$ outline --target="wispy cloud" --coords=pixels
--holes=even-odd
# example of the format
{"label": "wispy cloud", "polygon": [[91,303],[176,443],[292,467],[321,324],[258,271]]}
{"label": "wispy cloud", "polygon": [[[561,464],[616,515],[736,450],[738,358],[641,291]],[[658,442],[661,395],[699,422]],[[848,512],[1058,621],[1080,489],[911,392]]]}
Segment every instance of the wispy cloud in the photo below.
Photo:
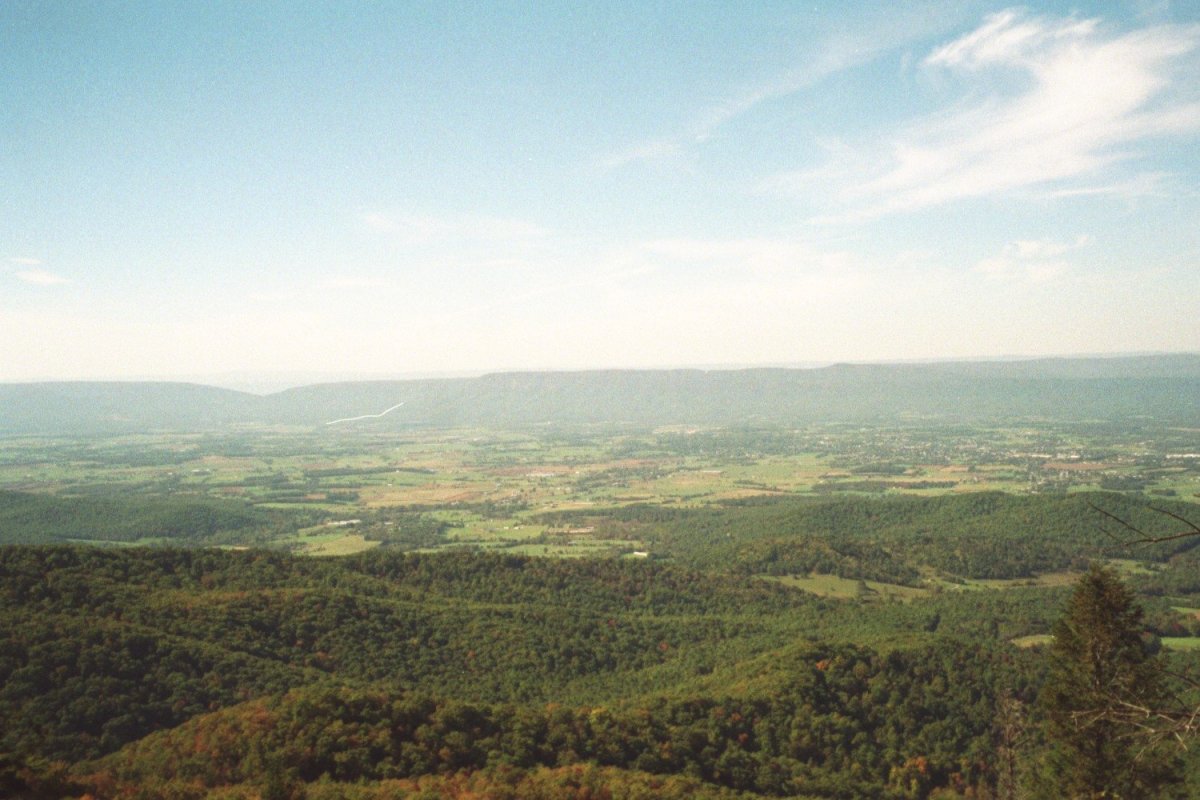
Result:
{"label": "wispy cloud", "polygon": [[705,110],[684,129],[668,135],[636,143],[601,158],[599,166],[606,171],[616,169],[636,162],[655,161],[676,156],[686,151],[688,147],[708,141],[723,126],[768,101],[788,96],[817,83],[820,79],[858,62],[847,59],[839,62],[829,56],[803,68],[778,77],[771,81],[743,92]]}
{"label": "wispy cloud", "polygon": [[1113,35],[1097,20],[1033,18],[1013,9],[990,16],[977,30],[935,49],[924,61],[925,68],[962,78],[968,97],[986,97],[958,105],[899,131],[885,148],[853,148],[822,168],[776,176],[766,185],[808,194],[819,183],[827,193],[832,179],[841,210],[823,221],[853,220],[929,207],[955,201],[1035,188],[1049,195],[1108,193],[1150,184],[1146,177],[1113,175],[1115,164],[1136,161],[1139,144],[1153,137],[1191,135],[1200,132],[1200,105],[1194,92],[1197,64],[1193,56],[1200,41],[1200,26],[1160,26]]}
{"label": "wispy cloud", "polygon": [[372,211],[362,215],[362,221],[370,230],[387,235],[405,243],[414,245],[429,244],[445,241],[508,241],[533,242],[548,236],[548,231],[537,225],[523,220],[482,215],[440,216],[383,211]]}
{"label": "wispy cloud", "polygon": [[23,282],[35,285],[46,286],[69,284],[70,280],[62,276],[45,270],[37,269],[25,270],[14,273],[15,277]]}
{"label": "wispy cloud", "polygon": [[1165,172],[1155,171],[1139,173],[1127,178],[1118,178],[1106,183],[1095,183],[1064,187],[1050,190],[1048,193],[1051,198],[1061,198],[1091,196],[1118,196],[1128,198],[1155,196],[1163,196],[1174,190],[1168,186],[1173,176]]}
{"label": "wispy cloud", "polygon": [[768,103],[802,92],[841,72],[863,65],[927,32],[930,16],[914,7],[909,14],[890,12],[887,21],[855,34],[846,34],[831,38],[812,50],[814,55],[792,69],[783,71],[760,83],[730,93],[724,100],[704,108],[687,124],[669,134],[636,143],[600,158],[598,166],[605,172],[638,162],[656,161],[677,156],[711,139],[722,127]]}
{"label": "wispy cloud", "polygon": [[793,274],[816,270],[835,271],[846,268],[847,254],[837,251],[820,251],[801,241],[785,238],[708,239],[696,238],[673,238],[646,241],[641,246],[642,253],[654,259],[699,267],[714,267],[728,269],[740,275],[755,273],[762,275],[775,274]]}
{"label": "wispy cloud", "polygon": [[1044,46],[1047,41],[1077,39],[1093,35],[1097,26],[1097,20],[1076,21],[1072,20],[1062,21],[1049,26],[1040,20],[1026,20],[1013,8],[989,16],[981,27],[969,34],[939,48],[927,57],[926,63],[977,68],[987,65],[1009,63],[1022,58]]}
{"label": "wispy cloud", "polygon": [[684,140],[695,140],[695,133],[688,135],[669,136],[642,142],[636,143],[626,148],[607,155],[601,158],[598,165],[601,171],[610,171],[632,163],[647,161],[654,161],[675,156],[682,152]]}
{"label": "wispy cloud", "polygon": [[40,259],[29,257],[14,257],[9,259],[10,263],[20,266],[40,266],[44,263]]}
{"label": "wispy cloud", "polygon": [[708,238],[677,238],[646,241],[640,245],[638,258],[642,263],[663,269],[665,274],[684,277],[690,288],[677,290],[678,295],[687,294],[700,305],[709,302],[720,305],[722,296],[730,303],[735,297],[771,305],[798,301],[813,302],[848,296],[869,286],[871,278],[865,265],[860,258],[846,251],[816,247],[805,241],[785,237],[732,239]]}
{"label": "wispy cloud", "polygon": [[1072,265],[1066,255],[1071,252],[1087,247],[1091,242],[1090,236],[1082,235],[1070,242],[1047,240],[1019,240],[1011,242],[1004,247],[999,255],[981,260],[973,270],[989,280],[1033,284],[1043,284],[1055,281],[1063,277],[1071,271]]}
{"label": "wispy cloud", "polygon": [[319,290],[351,290],[356,289],[379,288],[385,286],[386,282],[381,279],[363,276],[354,276],[344,275],[342,276],[333,276],[317,281],[313,287]]}

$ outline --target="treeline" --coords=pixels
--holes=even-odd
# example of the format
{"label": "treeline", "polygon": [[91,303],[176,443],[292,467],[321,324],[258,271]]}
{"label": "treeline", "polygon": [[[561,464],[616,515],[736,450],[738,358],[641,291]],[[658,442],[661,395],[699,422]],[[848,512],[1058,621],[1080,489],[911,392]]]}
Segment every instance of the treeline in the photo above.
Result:
{"label": "treeline", "polygon": [[[760,498],[695,509],[665,509],[638,505],[609,512],[558,513],[540,518],[550,524],[586,523],[603,532],[649,541],[655,554],[700,569],[723,569],[774,575],[818,573],[912,585],[929,566],[946,576],[976,579],[1012,579],[1085,566],[1090,558],[1129,557],[1131,539],[1139,537],[1097,509],[1101,509],[1151,537],[1177,532],[1178,522],[1155,508],[1197,518],[1196,505],[1107,493],[1015,496],[992,491],[931,497],[900,497],[828,499]],[[1165,562],[1200,545],[1200,536],[1140,545],[1135,554],[1142,559]]]}
{"label": "treeline", "polygon": [[448,542],[447,531],[451,529],[451,523],[420,511],[387,508],[367,511],[360,513],[358,529],[367,541],[377,541],[390,548],[405,549],[436,548]]}
{"label": "treeline", "polygon": [[266,543],[302,526],[313,524],[323,516],[322,512],[308,510],[291,512],[253,507],[242,502],[194,496],[159,497],[130,495],[106,497],[69,497],[0,490],[0,544],[29,544],[80,541],[119,543],[151,539],[177,544],[200,545]]}

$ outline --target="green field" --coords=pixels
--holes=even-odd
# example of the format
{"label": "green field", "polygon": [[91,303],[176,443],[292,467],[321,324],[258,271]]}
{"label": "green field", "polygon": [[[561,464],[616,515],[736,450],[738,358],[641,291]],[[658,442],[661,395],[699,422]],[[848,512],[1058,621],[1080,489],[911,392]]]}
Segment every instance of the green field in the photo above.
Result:
{"label": "green field", "polygon": [[1171,650],[1186,651],[1200,651],[1200,637],[1163,637],[1161,640],[1163,647]]}
{"label": "green field", "polygon": [[[1088,562],[1107,563],[1145,599],[1147,628],[1179,662],[1200,651],[1198,550],[1185,538],[1133,546],[1097,506],[1153,537],[1171,533],[1198,508],[1163,491],[1193,481],[1196,463],[1178,466],[1167,455],[1200,446],[1181,433],[1028,423],[991,427],[816,426],[802,429],[589,429],[334,431],[277,428],[206,434],[0,440],[0,537],[0,568],[10,561],[1,600],[9,683],[0,703],[10,722],[0,747],[71,763],[74,777],[199,796],[193,782],[227,742],[255,742],[249,759],[235,746],[222,773],[245,797],[268,796],[259,757],[304,761],[312,752],[344,788],[366,776],[388,797],[387,775],[417,775],[426,791],[455,780],[513,781],[533,796],[578,797],[580,763],[619,770],[604,779],[659,797],[664,776],[698,775],[677,797],[746,788],[752,796],[949,797],[993,786],[994,715],[1000,697],[1019,696],[1032,717],[1053,626]],[[91,729],[92,672],[113,691]],[[145,678],[126,669],[149,646],[160,655]],[[569,793],[536,794],[543,780],[566,781]],[[487,720],[497,720],[502,739],[484,737]],[[439,743],[430,753],[413,754],[416,740]],[[300,727],[276,737],[269,720]]]}
{"label": "green field", "polygon": [[918,597],[928,597],[931,590],[881,582],[843,578],[833,575],[822,575],[814,574],[804,577],[787,576],[774,579],[783,584],[818,596],[842,599],[867,599],[873,597],[890,600],[908,600]]}
{"label": "green field", "polygon": [[1054,641],[1054,636],[1047,634],[1034,634],[1015,638],[1011,642],[1019,648],[1029,648],[1047,645]]}
{"label": "green field", "polygon": [[[467,546],[559,557],[614,556],[649,550],[654,557],[677,558],[648,541],[662,535],[660,524],[617,520],[623,508],[638,506],[696,512],[752,501],[932,498],[996,491],[1024,496],[1092,491],[1105,484],[1138,486],[1137,496],[1166,503],[1165,490],[1194,485],[1200,474],[1195,460],[1169,460],[1167,451],[1148,457],[1145,441],[1112,429],[1045,424],[990,427],[813,426],[801,429],[724,430],[718,428],[492,430],[329,431],[277,428],[206,434],[125,435],[106,439],[0,438],[0,488],[60,498],[209,498],[305,518],[289,531],[284,523],[239,542],[234,535],[210,543],[221,545],[270,543],[308,553],[345,554],[376,546],[429,550]],[[947,566],[926,570],[921,584],[827,570],[819,577],[792,577],[797,586],[831,597],[858,597],[863,577],[867,594],[905,599],[926,591],[1066,585],[1077,572],[1047,566],[1026,577],[971,577]],[[1145,558],[1107,556],[1128,576],[1148,569]],[[361,518],[355,530],[312,532],[310,525]],[[151,528],[130,540],[148,544],[173,540]],[[425,518],[423,533],[408,535],[415,518]],[[1172,433],[1171,446],[1185,447]]]}

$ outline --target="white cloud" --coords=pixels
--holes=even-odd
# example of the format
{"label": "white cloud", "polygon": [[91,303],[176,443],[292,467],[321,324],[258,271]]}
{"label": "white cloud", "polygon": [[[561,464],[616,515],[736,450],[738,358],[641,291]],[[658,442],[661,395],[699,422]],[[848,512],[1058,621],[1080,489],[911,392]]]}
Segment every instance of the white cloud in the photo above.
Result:
{"label": "white cloud", "polygon": [[1092,239],[1086,235],[1081,235],[1073,242],[1068,243],[1045,240],[1019,240],[1012,242],[1009,248],[1019,259],[1043,259],[1057,257],[1065,253],[1088,245]]}
{"label": "white cloud", "polygon": [[629,147],[606,156],[600,160],[599,166],[602,171],[607,171],[619,168],[628,164],[643,161],[655,161],[678,155],[682,152],[682,145],[680,140],[665,137],[635,144]]}
{"label": "white cloud", "polygon": [[1048,41],[1059,39],[1067,40],[1092,36],[1096,27],[1096,20],[1077,21],[1068,20],[1049,27],[1039,20],[1026,20],[1013,8],[989,16],[981,27],[969,34],[936,50],[926,59],[926,63],[977,68],[991,64],[1004,64],[1028,57],[1044,47]]}
{"label": "white cloud", "polygon": [[600,159],[598,165],[604,172],[634,163],[678,157],[696,145],[709,141],[722,127],[767,103],[800,93],[839,73],[871,62],[884,53],[928,33],[930,27],[941,24],[925,5],[913,3],[905,10],[889,9],[885,17],[869,22],[865,29],[856,33],[837,36],[811,48],[799,47],[799,51],[812,55],[799,65],[739,91],[730,92],[726,99],[701,110],[689,123],[672,133],[636,143]]}
{"label": "white cloud", "polygon": [[362,219],[368,228],[375,232],[392,235],[409,242],[418,244],[428,242],[445,234],[447,227],[436,218],[410,215],[392,215],[379,212],[371,212],[363,215]]}
{"label": "white cloud", "polygon": [[419,245],[462,240],[493,242],[534,242],[549,235],[548,231],[538,225],[523,220],[482,215],[446,216],[421,215],[375,211],[362,215],[362,221],[370,229],[378,233],[385,234],[406,244]]}
{"label": "white cloud", "polygon": [[1119,179],[1107,183],[1087,184],[1063,187],[1049,192],[1051,198],[1061,198],[1091,196],[1118,196],[1128,198],[1155,196],[1164,196],[1167,192],[1166,184],[1171,176],[1164,172],[1144,172],[1125,179]]}
{"label": "white cloud", "polygon": [[690,145],[706,142],[723,126],[766,102],[793,94],[815,84],[823,78],[868,59],[874,52],[863,51],[854,55],[835,58],[829,54],[810,65],[778,77],[774,80],[752,88],[705,110],[692,123],[679,133],[639,143],[601,159],[601,167],[609,170],[640,161],[652,161],[679,155]]}
{"label": "white cloud", "polygon": [[8,260],[13,264],[21,266],[40,266],[44,263],[40,259],[29,257],[13,257]]}
{"label": "white cloud", "polygon": [[850,255],[839,251],[820,251],[801,241],[783,238],[711,239],[686,238],[649,240],[641,245],[641,251],[650,258],[703,267],[723,269],[737,276],[758,275],[794,275],[819,271],[850,274]]}
{"label": "white cloud", "polygon": [[25,270],[14,273],[16,278],[26,283],[43,286],[60,285],[70,283],[69,279],[45,270],[35,269],[31,270]]}
{"label": "white cloud", "polygon": [[374,278],[362,276],[331,276],[316,283],[315,288],[322,290],[343,290],[369,288],[378,288],[386,285],[384,281]]}
{"label": "white cloud", "polygon": [[775,176],[766,186],[808,192],[836,177],[835,196],[844,209],[822,221],[847,221],[941,205],[952,201],[1036,188],[1053,195],[1112,192],[1125,183],[1145,186],[1144,178],[1113,179],[1113,166],[1137,160],[1138,144],[1151,137],[1200,133],[1200,102],[1187,95],[1196,78],[1195,51],[1200,41],[1200,26],[1160,26],[1112,36],[1095,20],[1029,18],[1014,10],[990,16],[978,30],[934,50],[924,61],[928,69],[947,70],[964,78],[968,98],[987,91],[986,99],[952,107],[899,131],[883,149],[860,148],[820,169]]}
{"label": "white cloud", "polygon": [[1090,236],[1082,235],[1070,242],[1047,240],[1017,240],[1006,244],[999,255],[984,259],[974,266],[974,271],[990,280],[1031,284],[1046,284],[1062,279],[1072,271],[1072,263],[1065,257],[1068,253],[1087,247],[1091,242]]}

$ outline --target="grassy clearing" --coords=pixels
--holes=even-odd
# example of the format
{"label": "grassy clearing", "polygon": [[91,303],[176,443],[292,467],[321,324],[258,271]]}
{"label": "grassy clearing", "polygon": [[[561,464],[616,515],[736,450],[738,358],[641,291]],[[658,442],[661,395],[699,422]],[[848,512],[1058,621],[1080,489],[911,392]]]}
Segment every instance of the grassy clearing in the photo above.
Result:
{"label": "grassy clearing", "polygon": [[301,552],[307,555],[326,556],[334,556],[349,555],[378,547],[380,542],[367,540],[360,534],[340,534],[335,537],[310,540],[303,547]]}
{"label": "grassy clearing", "polygon": [[542,556],[560,558],[573,558],[594,557],[608,555],[610,551],[594,548],[552,544],[521,544],[503,549],[505,553],[510,553],[519,555]]}
{"label": "grassy clearing", "polygon": [[476,520],[463,523],[461,527],[452,528],[447,533],[447,539],[457,543],[491,541],[499,543],[524,541],[539,538],[545,530],[544,526],[527,524],[521,525],[510,525],[492,520]]}
{"label": "grassy clearing", "polygon": [[812,574],[806,577],[794,576],[762,576],[819,596],[840,599],[862,598],[875,596],[887,599],[909,600],[918,597],[928,596],[931,592],[927,589],[870,581],[864,581],[823,574]]}
{"label": "grassy clearing", "polygon": [[1200,651],[1200,637],[1164,637],[1160,639],[1164,648],[1180,651]]}
{"label": "grassy clearing", "polygon": [[350,516],[354,515],[353,506],[343,504],[318,501],[298,501],[294,502],[278,501],[271,502],[257,502],[252,505],[258,508],[263,508],[283,510],[309,509],[322,510],[342,515]]}
{"label": "grassy clearing", "polygon": [[1108,559],[1108,564],[1113,567],[1123,576],[1136,575],[1143,575],[1154,574],[1156,570],[1144,562],[1133,559]]}
{"label": "grassy clearing", "polygon": [[143,547],[168,546],[172,544],[172,540],[167,537],[143,537],[132,541],[120,541],[72,538],[65,540],[69,543],[100,547]]}
{"label": "grassy clearing", "polygon": [[1007,589],[1027,587],[1038,587],[1049,588],[1073,585],[1079,578],[1082,573],[1067,571],[1062,572],[1046,573],[1030,578],[1004,579],[982,579],[968,580],[966,585],[980,588],[991,589]]}
{"label": "grassy clearing", "polygon": [[1051,634],[1035,634],[1015,638],[1011,640],[1012,644],[1020,648],[1028,648],[1047,645],[1053,642],[1054,638]]}

